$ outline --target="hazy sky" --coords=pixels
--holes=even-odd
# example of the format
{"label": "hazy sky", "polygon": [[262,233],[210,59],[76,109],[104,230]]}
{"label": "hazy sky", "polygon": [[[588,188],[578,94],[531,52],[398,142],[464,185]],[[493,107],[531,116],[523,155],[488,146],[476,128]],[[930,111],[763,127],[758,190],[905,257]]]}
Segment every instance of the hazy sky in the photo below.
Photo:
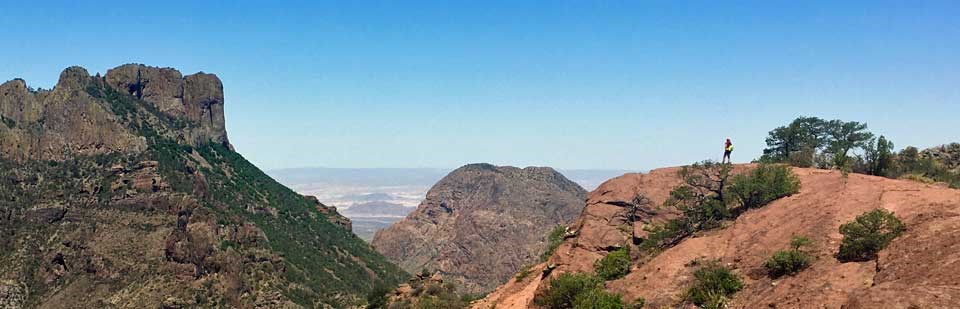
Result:
{"label": "hazy sky", "polygon": [[721,157],[723,138],[733,137],[735,162],[759,157],[767,131],[802,114],[863,121],[901,146],[929,146],[960,139],[960,1],[740,1],[729,3],[717,1],[542,1],[413,1],[259,2],[157,1],[3,1],[0,7],[0,79],[25,78],[30,85],[51,88],[63,67],[81,64],[93,73],[129,62],[177,68],[186,74],[202,71],[215,73],[224,81],[228,135],[240,153],[265,169],[305,166],[350,167],[455,167],[469,162],[583,168],[645,169]]}

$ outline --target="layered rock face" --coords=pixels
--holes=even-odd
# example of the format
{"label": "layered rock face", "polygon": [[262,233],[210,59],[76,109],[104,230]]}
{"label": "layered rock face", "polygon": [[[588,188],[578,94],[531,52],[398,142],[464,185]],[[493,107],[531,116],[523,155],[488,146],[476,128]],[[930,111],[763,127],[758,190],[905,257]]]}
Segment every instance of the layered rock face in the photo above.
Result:
{"label": "layered rock face", "polygon": [[230,147],[223,124],[223,89],[216,75],[200,73],[183,77],[175,70],[136,65],[125,65],[109,71],[107,78],[91,77],[85,69],[74,66],[65,70],[52,91],[31,91],[21,79],[0,84],[0,308],[231,308],[349,307],[363,305],[366,294],[376,286],[397,284],[409,276],[350,232],[350,221],[315,198],[302,196],[274,181]]}
{"label": "layered rock face", "polygon": [[952,143],[927,149],[921,152],[921,156],[925,158],[930,158],[942,164],[947,168],[956,173],[960,173],[960,143]]}
{"label": "layered rock face", "polygon": [[223,108],[224,102],[223,87],[221,82],[216,75],[201,72],[183,77],[179,71],[171,68],[160,68],[147,66],[139,64],[128,64],[106,71],[105,82],[119,91],[127,93],[152,104],[160,111],[173,117],[182,117],[197,126],[188,132],[187,140],[195,145],[211,142],[229,145],[225,128],[224,112]]}
{"label": "layered rock face", "polygon": [[[946,232],[960,230],[960,191],[916,182],[855,174],[845,177],[836,171],[793,168],[802,183],[800,192],[757,209],[749,210],[723,229],[712,230],[685,240],[648,259],[633,260],[628,276],[604,283],[607,290],[622,295],[626,302],[643,296],[648,307],[658,308],[681,306],[680,296],[692,283],[695,260],[716,260],[732,269],[744,281],[744,288],[733,296],[729,308],[821,308],[931,308],[952,307],[960,296],[960,274],[950,270],[959,265],[955,257],[960,253],[957,233]],[[663,204],[671,190],[680,183],[676,168],[654,170],[647,174],[629,174],[610,180],[591,193],[582,216],[572,225],[579,235],[566,240],[547,261],[532,268],[533,275],[504,284],[481,301],[472,304],[474,308],[535,308],[534,297],[545,290],[550,280],[566,272],[593,272],[593,263],[607,254],[612,246],[620,246],[643,240],[644,234],[637,234],[637,226],[645,226],[677,215],[656,206]],[[908,230],[880,252],[879,262],[839,262],[835,256],[842,238],[839,226],[876,207],[890,210],[903,220]],[[796,275],[771,279],[762,265],[775,251],[787,248],[793,236],[807,236],[814,242],[807,251],[815,257],[810,267]],[[641,220],[632,223],[624,219],[625,207],[633,204],[637,195],[646,196],[652,206],[643,208]],[[743,164],[735,168],[736,173],[753,167]]]}
{"label": "layered rock face", "polygon": [[127,131],[117,120],[110,108],[91,96],[86,90],[89,85],[96,82],[84,68],[72,67],[63,71],[56,86],[52,91],[41,93],[29,93],[24,80],[13,80],[0,85],[0,115],[4,123],[0,126],[0,153],[5,158],[16,160],[34,159],[39,160],[62,160],[72,155],[88,155],[112,152],[138,152],[145,148],[145,142],[139,137]]}
{"label": "layered rock face", "polygon": [[555,226],[569,223],[581,213],[586,191],[551,168],[530,167],[522,169],[511,167],[499,167],[487,164],[475,164],[462,167],[450,173],[429,190],[425,199],[413,213],[389,228],[377,232],[372,243],[376,249],[408,271],[418,273],[424,269],[438,272],[450,282],[454,282],[462,293],[484,293],[505,282],[518,270],[525,265],[536,263],[547,246],[546,236]]}

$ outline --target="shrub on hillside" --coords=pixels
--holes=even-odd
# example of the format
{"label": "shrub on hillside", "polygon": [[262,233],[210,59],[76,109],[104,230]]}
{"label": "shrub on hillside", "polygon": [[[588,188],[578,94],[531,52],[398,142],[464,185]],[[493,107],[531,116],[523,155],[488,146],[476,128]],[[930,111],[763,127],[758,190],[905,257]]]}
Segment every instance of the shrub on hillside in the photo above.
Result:
{"label": "shrub on hillside", "polygon": [[840,226],[840,233],[844,236],[837,257],[840,261],[868,261],[876,258],[878,252],[887,246],[890,242],[904,231],[905,227],[899,219],[891,212],[881,209],[875,209],[859,216],[853,221],[847,223]]}
{"label": "shrub on hillside", "polygon": [[600,288],[595,288],[578,295],[574,300],[572,308],[583,309],[623,309],[623,304],[621,296],[616,294],[610,293]]}
{"label": "shrub on hillside", "polygon": [[531,269],[533,265],[524,265],[519,272],[515,275],[516,281],[522,281],[526,278],[532,273],[532,269]]}
{"label": "shrub on hillside", "polygon": [[769,259],[765,262],[764,267],[768,270],[768,274],[773,278],[777,278],[786,275],[793,275],[810,266],[812,258],[808,253],[801,251],[801,247],[807,246],[810,242],[809,238],[802,237],[794,237],[791,242],[792,250],[782,250],[778,251]]}
{"label": "shrub on hillside", "polygon": [[684,218],[679,218],[667,221],[663,224],[653,225],[644,229],[648,232],[647,238],[639,245],[641,251],[649,253],[655,253],[663,249],[670,247],[678,242],[685,237],[692,233],[692,229]]}
{"label": "shrub on hillside", "polygon": [[629,247],[623,247],[609,253],[601,259],[595,262],[594,267],[597,274],[602,280],[615,280],[623,277],[629,273],[632,261],[630,255]]}
{"label": "shrub on hillside", "polygon": [[603,280],[593,275],[578,273],[565,273],[550,281],[549,286],[545,293],[537,297],[535,301],[537,304],[546,308],[556,309],[577,308],[595,308],[622,308],[622,302],[619,295],[611,294],[603,290],[601,284]]}
{"label": "shrub on hillside", "polygon": [[724,308],[732,295],[742,289],[743,285],[740,279],[728,268],[723,266],[716,262],[710,262],[697,269],[694,273],[694,284],[686,291],[686,299],[703,308]]}
{"label": "shrub on hillside", "polygon": [[800,187],[800,181],[788,166],[776,164],[760,164],[758,167],[748,172],[734,176],[729,187],[730,194],[732,194],[740,205],[742,211],[753,208],[761,207],[777,199],[797,193]]}
{"label": "shrub on hillside", "polygon": [[562,225],[557,225],[551,231],[547,238],[548,242],[548,246],[546,251],[541,255],[541,261],[546,261],[554,252],[558,248],[562,242],[564,238],[564,234],[566,231],[566,227]]}

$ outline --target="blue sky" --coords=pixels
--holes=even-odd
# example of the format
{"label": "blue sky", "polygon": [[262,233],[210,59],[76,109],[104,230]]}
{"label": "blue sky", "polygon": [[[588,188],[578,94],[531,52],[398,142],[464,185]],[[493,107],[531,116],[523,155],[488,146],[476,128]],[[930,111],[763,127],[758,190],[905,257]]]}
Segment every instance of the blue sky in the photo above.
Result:
{"label": "blue sky", "polygon": [[265,169],[308,166],[345,167],[454,167],[471,162],[575,168],[646,169],[720,157],[724,137],[734,138],[736,162],[759,157],[767,131],[802,114],[862,121],[900,146],[928,146],[960,140],[960,2],[954,1],[627,1],[462,1],[217,2],[5,1],[0,6],[0,79],[24,78],[32,86],[50,88],[63,68],[78,64],[95,73],[128,62],[178,68],[186,74],[202,71],[216,73],[225,83],[228,136],[241,154]]}

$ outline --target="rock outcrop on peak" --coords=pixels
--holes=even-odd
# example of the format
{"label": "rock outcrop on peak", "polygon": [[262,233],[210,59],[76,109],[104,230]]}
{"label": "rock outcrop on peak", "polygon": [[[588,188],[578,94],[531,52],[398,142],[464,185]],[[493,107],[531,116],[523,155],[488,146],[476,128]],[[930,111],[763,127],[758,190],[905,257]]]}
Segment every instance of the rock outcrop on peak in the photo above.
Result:
{"label": "rock outcrop on peak", "polygon": [[356,307],[364,304],[366,294],[376,286],[395,286],[410,276],[349,231],[352,222],[315,198],[302,196],[274,181],[230,147],[223,124],[223,87],[216,75],[200,73],[183,77],[176,70],[137,65],[127,65],[111,70],[107,77],[92,76],[82,67],[64,69],[54,90],[31,90],[23,80],[13,80],[0,84],[0,308],[66,307],[73,308],[218,308]]}
{"label": "rock outcrop on peak", "polygon": [[955,173],[960,173],[960,143],[952,143],[929,148],[924,150],[920,153],[923,158],[930,158],[943,165],[948,169]]}
{"label": "rock outcrop on peak", "polygon": [[38,160],[63,160],[73,155],[89,155],[119,152],[139,152],[144,150],[146,146],[142,138],[130,132],[117,120],[117,116],[108,105],[93,97],[87,91],[88,86],[96,82],[85,69],[78,67],[70,67],[63,71],[55,88],[47,93],[31,93],[22,80],[9,81],[0,86],[0,117],[4,121],[0,128],[0,155],[8,159],[20,161],[31,159]]}
{"label": "rock outcrop on peak", "polygon": [[522,169],[513,167],[499,167],[487,164],[471,164],[455,170],[441,180],[429,190],[425,199],[418,208],[403,220],[386,229],[377,232],[373,241],[375,248],[409,272],[418,273],[424,269],[440,273],[449,282],[453,282],[462,293],[484,293],[505,282],[523,266],[536,263],[547,246],[547,235],[555,226],[568,224],[580,214],[586,193],[582,188],[551,168],[531,167]]}
{"label": "rock outcrop on peak", "polygon": [[152,67],[140,64],[126,64],[107,71],[104,80],[117,91],[129,94],[154,106],[161,112],[172,117],[182,118],[196,126],[188,131],[185,138],[194,145],[212,142],[230,146],[225,129],[223,85],[216,75],[202,72],[185,76],[175,69]]}
{"label": "rock outcrop on peak", "polygon": [[[647,260],[634,260],[629,274],[622,278],[606,282],[604,287],[629,302],[642,296],[649,308],[676,307],[692,281],[695,261],[715,259],[732,269],[744,283],[743,290],[733,295],[729,308],[789,307],[866,308],[931,308],[952,307],[960,296],[960,274],[954,271],[960,249],[956,233],[946,232],[960,229],[960,191],[917,182],[854,174],[845,177],[838,171],[792,168],[802,182],[800,192],[760,208],[747,211],[725,227],[686,239]],[[657,208],[667,199],[670,190],[680,183],[676,168],[654,170],[647,174],[629,174],[610,180],[591,193],[582,216],[571,227],[577,230],[577,236],[567,239],[547,261],[530,269],[535,274],[503,284],[483,300],[473,303],[472,308],[526,308],[535,307],[534,297],[545,290],[551,279],[568,272],[593,272],[593,263],[606,255],[610,245],[628,243],[637,227],[627,228],[618,205],[630,205],[638,194],[648,198],[652,206],[644,210],[638,225],[650,224],[676,215]],[[908,229],[879,254],[879,261],[841,263],[835,256],[842,238],[839,226],[876,207],[892,211],[901,219]],[[806,236],[814,242],[806,251],[814,257],[811,266],[796,275],[771,279],[762,265],[775,251],[787,248],[793,236]],[[749,170],[750,165],[735,166],[735,172]]]}

